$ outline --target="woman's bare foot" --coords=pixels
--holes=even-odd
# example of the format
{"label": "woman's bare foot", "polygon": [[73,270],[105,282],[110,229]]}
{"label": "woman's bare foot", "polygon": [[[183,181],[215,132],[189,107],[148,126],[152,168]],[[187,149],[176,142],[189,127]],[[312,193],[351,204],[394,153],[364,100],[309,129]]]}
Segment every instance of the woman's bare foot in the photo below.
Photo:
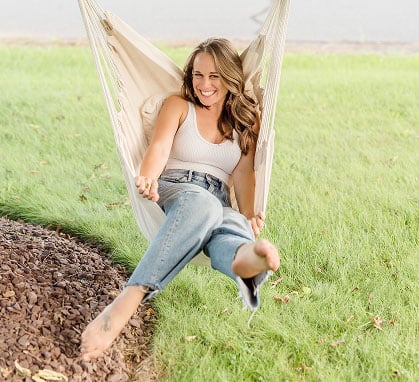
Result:
{"label": "woman's bare foot", "polygon": [[81,356],[83,361],[89,361],[98,357],[109,348],[112,343],[122,330],[130,318],[134,313],[144,297],[145,291],[144,287],[128,286],[122,291],[120,295],[97,316],[86,328],[82,334],[81,351]]}
{"label": "woman's bare foot", "polygon": [[269,270],[275,271],[279,268],[280,262],[279,254],[274,245],[265,239],[261,239],[253,243],[249,243],[240,247],[232,264],[232,269],[235,274],[243,278],[251,278],[262,272]]}

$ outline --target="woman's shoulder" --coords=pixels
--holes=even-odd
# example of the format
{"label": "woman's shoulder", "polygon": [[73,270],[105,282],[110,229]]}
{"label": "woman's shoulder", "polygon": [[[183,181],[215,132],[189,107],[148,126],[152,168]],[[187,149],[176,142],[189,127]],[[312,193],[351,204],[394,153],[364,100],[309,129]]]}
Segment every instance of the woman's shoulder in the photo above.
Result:
{"label": "woman's shoulder", "polygon": [[175,95],[171,95],[168,97],[164,103],[167,112],[177,115],[179,115],[179,122],[181,125],[186,118],[188,114],[189,110],[189,104],[187,100],[181,96],[176,94]]}
{"label": "woman's shoulder", "polygon": [[166,107],[174,108],[178,108],[184,110],[182,109],[188,108],[188,101],[180,95],[176,94],[172,94],[174,95],[171,95],[166,99],[164,103],[168,106]]}
{"label": "woman's shoulder", "polygon": [[176,94],[175,95],[171,95],[166,98],[162,106],[161,114],[170,118],[176,118],[180,125],[185,120],[187,115],[188,115],[189,109],[188,101],[181,96]]}

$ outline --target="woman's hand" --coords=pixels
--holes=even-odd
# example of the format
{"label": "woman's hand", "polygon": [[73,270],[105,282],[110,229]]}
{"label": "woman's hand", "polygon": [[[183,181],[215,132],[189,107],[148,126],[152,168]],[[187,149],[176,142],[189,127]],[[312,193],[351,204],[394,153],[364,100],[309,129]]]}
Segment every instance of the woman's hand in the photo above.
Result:
{"label": "woman's hand", "polygon": [[250,218],[248,220],[254,233],[255,237],[259,236],[264,226],[265,216],[264,212],[261,211],[261,212]]}
{"label": "woman's hand", "polygon": [[159,199],[158,188],[158,183],[156,179],[154,179],[140,175],[138,175],[135,179],[135,184],[137,188],[140,195],[144,198],[146,198],[156,203]]}

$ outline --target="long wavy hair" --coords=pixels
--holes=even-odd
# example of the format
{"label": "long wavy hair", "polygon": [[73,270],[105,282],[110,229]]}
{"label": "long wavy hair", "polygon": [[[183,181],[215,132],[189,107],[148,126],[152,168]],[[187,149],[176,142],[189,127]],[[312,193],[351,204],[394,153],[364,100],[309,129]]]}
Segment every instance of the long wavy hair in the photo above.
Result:
{"label": "long wavy hair", "polygon": [[241,150],[246,156],[252,143],[256,142],[257,138],[258,104],[254,99],[245,93],[244,84],[244,77],[241,58],[238,53],[227,39],[221,38],[210,38],[201,43],[195,48],[186,61],[184,68],[184,77],[181,92],[184,98],[202,107],[206,107],[200,101],[194,92],[192,80],[193,66],[196,56],[200,53],[204,52],[210,54],[214,59],[216,70],[220,74],[221,80],[228,91],[224,103],[222,111],[217,124],[218,129],[224,138],[233,140],[233,130],[237,132],[239,137],[239,145]]}

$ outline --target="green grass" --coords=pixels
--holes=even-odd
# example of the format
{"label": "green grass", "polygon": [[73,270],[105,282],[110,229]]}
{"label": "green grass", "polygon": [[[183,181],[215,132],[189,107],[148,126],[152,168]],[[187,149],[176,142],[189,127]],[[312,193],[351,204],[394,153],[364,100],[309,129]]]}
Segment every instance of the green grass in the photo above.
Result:
{"label": "green grass", "polygon": [[[365,381],[418,380],[418,230],[419,56],[409,56],[288,54],[284,61],[277,115],[276,148],[265,236],[277,244],[283,255],[282,266],[272,280],[283,279],[275,285],[266,284],[262,291],[262,306],[248,326],[249,313],[241,309],[233,283],[209,268],[188,267],[153,301],[158,314],[153,347],[156,367],[167,381]],[[0,47],[0,214],[44,225],[61,226],[63,230],[100,244],[110,251],[114,260],[132,270],[147,244],[139,232],[131,212],[107,114],[90,52],[86,47]],[[180,65],[190,50],[164,47]],[[373,319],[383,320],[378,329],[373,326]],[[276,300],[288,296],[289,303]]]}

